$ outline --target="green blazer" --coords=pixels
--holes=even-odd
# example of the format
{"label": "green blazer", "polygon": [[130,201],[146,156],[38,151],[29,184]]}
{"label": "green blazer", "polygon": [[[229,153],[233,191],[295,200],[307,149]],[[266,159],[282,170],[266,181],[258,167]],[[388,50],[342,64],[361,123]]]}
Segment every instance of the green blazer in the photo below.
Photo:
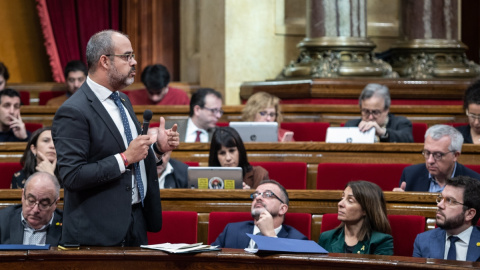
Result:
{"label": "green blazer", "polygon": [[[373,231],[370,239],[360,241],[356,244],[352,253],[365,254],[388,255],[393,255],[393,238],[391,235]],[[321,233],[318,243],[321,247],[325,248],[328,252],[337,253],[345,253],[344,247],[345,243],[345,237],[343,228],[339,228]]]}

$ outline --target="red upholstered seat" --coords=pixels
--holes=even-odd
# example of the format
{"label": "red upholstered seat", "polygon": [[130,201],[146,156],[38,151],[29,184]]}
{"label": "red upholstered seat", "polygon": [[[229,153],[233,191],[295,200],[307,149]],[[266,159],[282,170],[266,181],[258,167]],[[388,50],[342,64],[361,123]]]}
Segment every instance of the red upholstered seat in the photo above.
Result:
{"label": "red upholstered seat", "polygon": [[39,93],[39,105],[46,105],[49,100],[51,99],[65,94],[65,92],[63,91],[45,91]]}
{"label": "red upholstered seat", "polygon": [[363,180],[372,182],[380,186],[381,189],[385,191],[390,191],[399,186],[399,182],[404,168],[411,164],[381,164],[359,163],[321,163],[318,165],[317,178],[317,189],[328,190],[343,190],[349,181]]}
{"label": "red upholstered seat", "polygon": [[425,123],[421,123],[416,122],[412,123],[412,130],[413,138],[415,143],[424,143],[424,137],[426,132],[428,128],[428,125]]}
{"label": "red upholstered seat", "polygon": [[0,165],[0,189],[9,189],[11,184],[13,174],[23,168],[19,162],[1,162]]}
{"label": "red upholstered seat", "polygon": [[25,123],[25,126],[26,130],[27,130],[33,133],[35,131],[38,129],[42,128],[43,126],[43,124],[39,123]]}
{"label": "red upholstered seat", "polygon": [[229,126],[229,122],[218,122],[217,121],[216,126],[220,127],[224,127]]}
{"label": "red upholstered seat", "polygon": [[30,105],[30,92],[26,91],[18,91],[20,96],[21,104],[24,105]]}
{"label": "red upholstered seat", "polygon": [[478,173],[480,173],[480,165],[474,165],[468,164],[464,164],[465,166]]}
{"label": "red upholstered seat", "polygon": [[281,128],[294,132],[294,141],[325,141],[326,137],[326,133],[327,129],[330,125],[329,123],[321,122],[282,122],[280,125]]}
{"label": "red upholstered seat", "polygon": [[[208,244],[212,244],[224,229],[228,223],[232,223],[252,220],[251,213],[247,212],[211,212],[209,215],[208,238]],[[310,239],[311,237],[311,214],[307,213],[286,213],[284,223],[295,228]]]}
{"label": "red upholstered seat", "polygon": [[188,165],[188,166],[197,167],[199,166],[199,162],[195,162],[185,161],[187,162],[183,162]]}
{"label": "red upholstered seat", "polygon": [[198,216],[196,212],[188,211],[163,211],[162,216],[163,221],[162,230],[156,233],[147,232],[148,242],[149,245],[169,242],[170,243],[197,243],[197,230]]}
{"label": "red upholstered seat", "polygon": [[[421,216],[409,215],[387,215],[391,228],[392,232],[392,236],[394,240],[394,255],[401,256],[412,256],[413,252],[413,246],[416,236],[420,233],[425,232],[425,224],[426,222],[425,217]],[[324,214],[322,218],[321,233],[335,228],[341,223],[338,219],[336,214]]]}
{"label": "red upholstered seat", "polygon": [[287,189],[306,189],[307,167],[307,163],[297,162],[249,162],[253,166],[260,166],[266,169],[269,173],[269,178],[277,181],[281,184]]}

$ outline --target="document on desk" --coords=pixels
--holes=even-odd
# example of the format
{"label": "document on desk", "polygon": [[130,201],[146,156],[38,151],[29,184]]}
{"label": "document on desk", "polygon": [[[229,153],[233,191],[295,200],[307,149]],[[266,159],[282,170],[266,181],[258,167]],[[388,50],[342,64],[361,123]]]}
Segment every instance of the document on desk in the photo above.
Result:
{"label": "document on desk", "polygon": [[246,233],[257,245],[259,249],[250,249],[246,248],[245,251],[252,253],[256,253],[264,251],[267,252],[277,252],[300,253],[315,253],[326,254],[329,252],[315,242],[311,240],[304,240],[284,238],[279,238],[256,235]]}
{"label": "document on desk", "polygon": [[212,251],[219,251],[220,249],[216,246],[204,245],[200,242],[201,243],[189,244],[176,244],[166,243],[151,245],[141,245],[142,248],[144,248],[164,251],[170,253],[194,253]]}
{"label": "document on desk", "polygon": [[47,250],[50,248],[50,244],[40,245],[30,245],[12,244],[0,244],[0,250]]}

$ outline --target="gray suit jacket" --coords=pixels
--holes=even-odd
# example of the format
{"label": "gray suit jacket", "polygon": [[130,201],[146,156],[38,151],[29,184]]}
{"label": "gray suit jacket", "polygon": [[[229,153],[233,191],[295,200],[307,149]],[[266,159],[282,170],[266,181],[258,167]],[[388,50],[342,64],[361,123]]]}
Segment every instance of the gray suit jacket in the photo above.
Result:
{"label": "gray suit jacket", "polygon": [[[81,88],[58,109],[53,120],[52,135],[57,153],[57,165],[64,184],[64,211],[62,239],[62,243],[77,243],[81,245],[98,246],[117,246],[121,244],[130,226],[132,208],[131,204],[132,198],[132,170],[128,169],[125,173],[121,174],[115,155],[126,150],[121,134],[110,116],[88,85],[84,83]],[[160,231],[162,224],[162,214],[160,196],[154,152],[150,149],[147,157],[144,161],[147,175],[147,191],[142,210],[147,224],[147,230],[153,232]],[[126,95],[120,92],[120,97],[124,105],[134,122],[140,135],[140,124]],[[146,233],[141,235],[140,241],[146,244],[147,238]]]}
{"label": "gray suit jacket", "polygon": [[[172,127],[176,122],[177,124],[177,131],[179,134],[180,143],[181,142],[185,142],[188,119],[179,119],[177,120],[170,120],[166,121],[165,126],[166,129],[168,129]],[[211,142],[211,139],[215,129],[209,129],[208,132],[209,142]]]}

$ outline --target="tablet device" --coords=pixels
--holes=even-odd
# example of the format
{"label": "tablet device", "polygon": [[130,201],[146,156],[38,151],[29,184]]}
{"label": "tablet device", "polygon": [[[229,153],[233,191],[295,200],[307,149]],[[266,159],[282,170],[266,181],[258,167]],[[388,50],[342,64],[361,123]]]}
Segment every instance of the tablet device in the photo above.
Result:
{"label": "tablet device", "polygon": [[278,122],[230,122],[230,127],[234,128],[239,134],[243,142],[278,142]]}
{"label": "tablet device", "polygon": [[188,167],[188,187],[194,189],[243,189],[243,180],[242,169],[239,167]]}
{"label": "tablet device", "polygon": [[330,127],[327,129],[326,142],[329,143],[374,143],[375,139],[375,128],[371,128],[371,129],[365,132],[361,132],[358,127]]}

